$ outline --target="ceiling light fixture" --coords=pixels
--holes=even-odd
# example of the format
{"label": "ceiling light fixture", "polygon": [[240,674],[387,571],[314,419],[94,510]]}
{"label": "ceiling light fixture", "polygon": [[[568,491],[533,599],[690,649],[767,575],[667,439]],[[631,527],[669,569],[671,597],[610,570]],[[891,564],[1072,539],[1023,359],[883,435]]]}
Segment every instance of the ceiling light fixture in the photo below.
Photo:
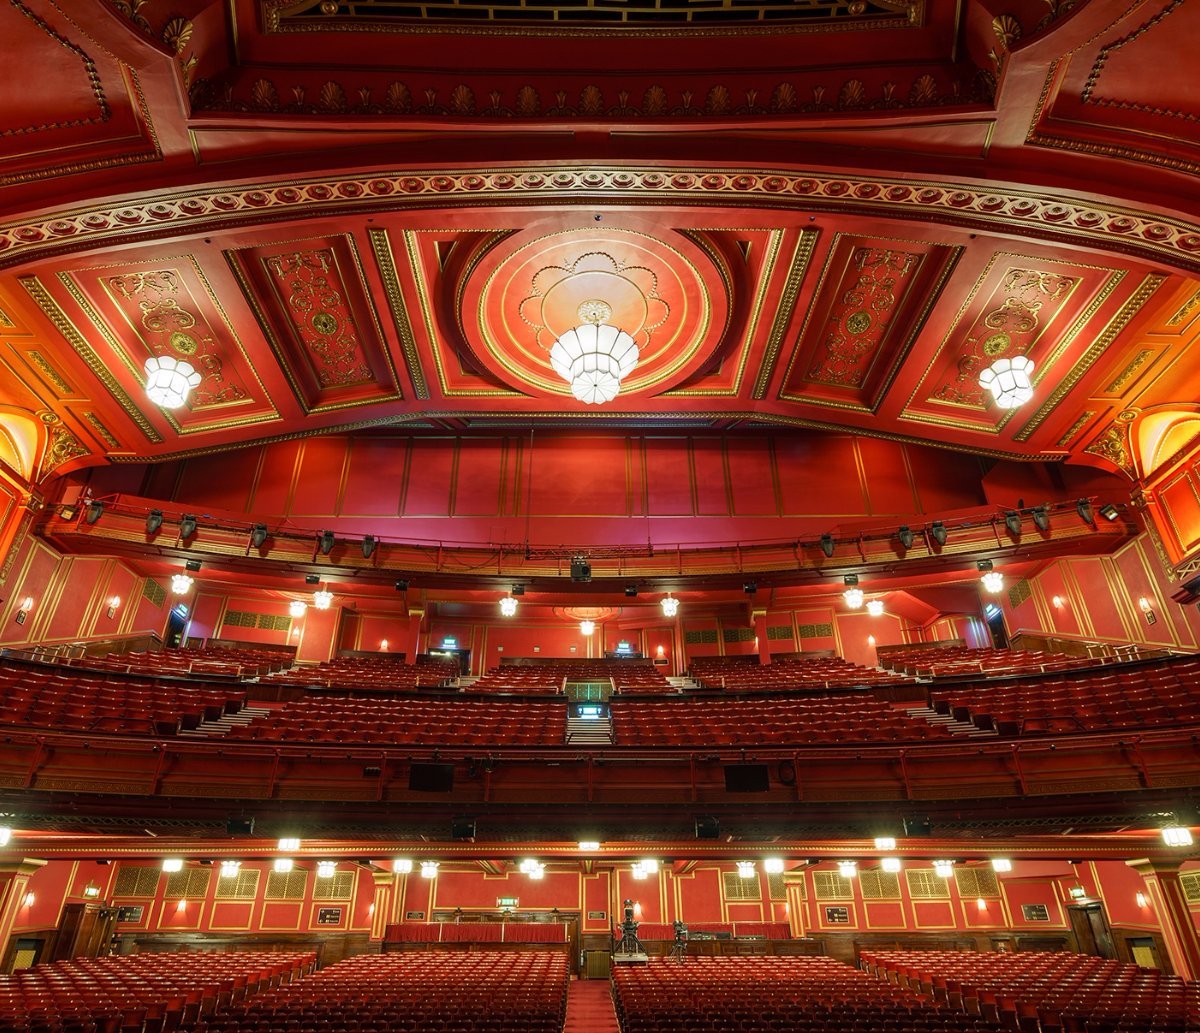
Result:
{"label": "ceiling light fixture", "polygon": [[11,827],[6,825],[0,826],[0,847],[5,847],[11,842],[13,831]]}
{"label": "ceiling light fixture", "polygon": [[393,860],[392,869],[395,874],[408,874],[412,872],[413,868],[413,863],[411,859],[403,858],[398,858]]}
{"label": "ceiling light fixture", "polygon": [[579,628],[582,635],[587,636],[591,636],[595,630],[595,622],[585,619],[580,622]]}
{"label": "ceiling light fixture", "polygon": [[1031,378],[1035,365],[1028,357],[1018,355],[1011,358],[999,358],[979,375],[979,385],[986,391],[990,391],[997,406],[1003,409],[1013,409],[1030,400],[1033,394],[1033,386]]}
{"label": "ceiling light fixture", "polygon": [[298,837],[283,837],[278,840],[277,847],[279,851],[295,851],[300,849],[301,841]]}
{"label": "ceiling light fixture", "polygon": [[893,873],[898,873],[902,867],[901,859],[894,857],[885,857],[881,859],[881,867],[884,872]]}
{"label": "ceiling light fixture", "polygon": [[317,862],[316,876],[319,878],[333,878],[336,872],[337,862],[330,860],[322,860]]}
{"label": "ceiling light fixture", "polygon": [[511,596],[502,597],[499,601],[499,606],[502,616],[507,617],[514,617],[518,608],[518,600]]}
{"label": "ceiling light fixture", "polygon": [[981,581],[984,588],[987,592],[995,594],[1001,592],[1004,586],[1004,576],[1000,571],[990,570],[982,574]]}
{"label": "ceiling light fixture", "polygon": [[864,594],[862,590],[857,587],[859,582],[858,576],[853,574],[844,576],[844,583],[847,587],[843,594],[844,600],[849,609],[857,609],[863,606],[864,599]]}
{"label": "ceiling light fixture", "polygon": [[995,872],[1000,873],[1011,872],[1013,868],[1012,861],[1007,858],[998,857],[992,859],[992,867]]}
{"label": "ceiling light fixture", "polygon": [[602,404],[613,400],[620,391],[622,381],[635,367],[639,358],[638,346],[630,335],[604,322],[612,316],[611,306],[600,300],[588,300],[579,305],[577,314],[582,324],[569,330],[556,340],[550,351],[550,364],[558,375],[570,385],[574,397],[587,404]]}
{"label": "ceiling light fixture", "polygon": [[307,609],[307,604],[301,600],[292,600],[289,604],[289,613],[291,617],[296,618],[303,617]]}
{"label": "ceiling light fixture", "polygon": [[202,378],[190,363],[168,355],[148,357],[144,365],[146,395],[152,403],[167,409],[175,409],[184,405],[191,391],[200,384]]}
{"label": "ceiling light fixture", "polygon": [[873,599],[866,602],[866,608],[869,615],[873,617],[878,617],[884,615],[884,604],[882,600],[878,599]]}
{"label": "ceiling light fixture", "polygon": [[241,862],[237,860],[224,860],[220,862],[220,878],[226,879],[237,877],[241,866]]}
{"label": "ceiling light fixture", "polygon": [[888,836],[880,836],[875,838],[874,842],[876,849],[883,851],[896,849],[896,838]]}
{"label": "ceiling light fixture", "polygon": [[437,861],[422,861],[420,867],[420,874],[422,878],[429,879],[437,878],[439,866]]}
{"label": "ceiling light fixture", "polygon": [[782,874],[785,868],[785,863],[783,858],[777,857],[766,857],[763,862],[763,868],[766,873],[771,874]]}
{"label": "ceiling light fixture", "polygon": [[165,858],[162,862],[162,871],[166,873],[176,873],[182,871],[184,866],[184,862],[182,858]]}
{"label": "ceiling light fixture", "polygon": [[678,614],[680,601],[669,594],[661,601],[661,607],[664,617],[672,618]]}
{"label": "ceiling light fixture", "polygon": [[1169,825],[1162,828],[1161,833],[1163,841],[1167,846],[1178,847],[1187,847],[1193,844],[1193,835],[1188,827]]}
{"label": "ceiling light fixture", "polygon": [[599,850],[600,845],[599,841],[585,840],[578,841],[578,850],[587,852]]}
{"label": "ceiling light fixture", "polygon": [[193,578],[186,574],[178,573],[171,576],[171,590],[174,595],[184,595],[189,592],[194,582]]}
{"label": "ceiling light fixture", "polygon": [[948,879],[953,876],[953,868],[954,862],[950,860],[935,860],[932,862],[935,873],[938,877]]}
{"label": "ceiling light fixture", "polygon": [[294,867],[294,860],[290,858],[276,858],[273,863],[273,870],[277,873],[283,874],[290,873]]}
{"label": "ceiling light fixture", "polygon": [[754,878],[756,874],[756,868],[754,862],[745,860],[736,862],[737,872],[738,876],[743,879],[747,879]]}
{"label": "ceiling light fixture", "polygon": [[838,862],[838,872],[841,877],[849,879],[857,876],[857,862],[850,860],[843,860]]}
{"label": "ceiling light fixture", "polygon": [[333,593],[327,590],[322,589],[313,593],[313,604],[317,609],[324,610],[329,609],[333,599]]}

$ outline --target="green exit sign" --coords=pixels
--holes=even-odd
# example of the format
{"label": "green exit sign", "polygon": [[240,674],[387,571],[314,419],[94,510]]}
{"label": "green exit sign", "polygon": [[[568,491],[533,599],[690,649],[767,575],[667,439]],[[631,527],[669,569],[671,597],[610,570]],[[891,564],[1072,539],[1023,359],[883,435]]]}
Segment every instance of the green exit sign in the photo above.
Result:
{"label": "green exit sign", "polygon": [[496,906],[499,908],[515,908],[519,906],[519,897],[498,897]]}

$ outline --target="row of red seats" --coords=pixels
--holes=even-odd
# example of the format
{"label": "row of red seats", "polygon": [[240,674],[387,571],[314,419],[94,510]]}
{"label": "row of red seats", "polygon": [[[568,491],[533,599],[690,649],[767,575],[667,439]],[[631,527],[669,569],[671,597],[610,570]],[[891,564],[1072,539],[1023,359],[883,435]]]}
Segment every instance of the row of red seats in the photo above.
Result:
{"label": "row of red seats", "polygon": [[1004,648],[952,646],[936,648],[918,647],[908,650],[891,650],[880,658],[881,665],[895,671],[927,678],[950,678],[981,674],[992,677],[1068,670],[1100,666],[1107,662],[1103,659],[1076,657],[1040,650],[1017,650]]}
{"label": "row of red seats", "polygon": [[1086,1030],[1171,1033],[1200,1029],[1200,985],[1151,969],[1092,956],[1061,952],[1007,954],[929,951],[862,951],[863,968],[894,985],[910,988],[947,1005],[1029,1033]]}
{"label": "row of red seats", "polygon": [[194,728],[203,720],[215,720],[225,713],[237,713],[245,703],[245,691],[231,686],[112,677],[56,666],[44,666],[0,660],[0,724],[118,733],[171,735],[183,728]]}
{"label": "row of red seats", "polygon": [[769,745],[783,746],[801,743],[893,741],[922,741],[951,738],[953,734],[940,725],[932,725],[866,693],[848,693],[842,695],[760,700],[720,699],[663,702],[613,703],[611,709],[614,742],[621,746],[678,746],[697,747],[728,744]]}
{"label": "row of red seats", "polygon": [[338,963],[299,983],[258,995],[241,1007],[213,1017],[198,1028],[205,1033],[274,1033],[281,1030],[369,1033],[561,1033],[565,1015],[568,980],[566,956],[563,951],[524,951],[418,952],[360,956]]}
{"label": "row of red seats", "polygon": [[101,671],[115,671],[153,676],[157,675],[174,677],[217,678],[239,680],[259,677],[290,667],[294,661],[294,654],[288,651],[230,648],[220,647],[200,650],[188,649],[167,649],[159,651],[141,651],[76,658],[67,662],[72,666]]}
{"label": "row of red seats", "polygon": [[614,968],[614,994],[622,1033],[868,1033],[944,1033],[995,1029],[978,1018],[938,1007],[912,991],[871,980],[866,974],[827,957],[692,957],[681,963],[672,959],[652,958],[647,965],[622,965]]}
{"label": "row of red seats", "polygon": [[496,692],[534,694],[559,694],[567,681],[610,682],[616,693],[667,693],[673,691],[669,682],[652,663],[633,660],[594,660],[570,660],[534,663],[510,662],[492,668],[467,688],[468,692]]}
{"label": "row of red seats", "polygon": [[1052,732],[1123,730],[1129,728],[1200,722],[1200,661],[1186,660],[1125,668],[1107,667],[1069,677],[1015,679],[996,684],[974,682],[931,694],[934,709],[982,728],[993,728],[1006,735]]}
{"label": "row of red seats", "polygon": [[319,686],[347,690],[368,689],[380,691],[410,691],[423,688],[435,688],[445,686],[459,675],[458,663],[451,659],[419,656],[415,664],[406,664],[402,655],[387,656],[361,656],[341,657],[315,665],[306,665],[277,673],[261,680],[268,683],[304,686]]}
{"label": "row of red seats", "polygon": [[436,700],[415,698],[373,699],[339,697],[315,697],[287,703],[247,725],[233,727],[228,734],[230,738],[279,742],[383,742],[401,744],[468,745],[495,746],[563,744],[566,732],[566,707],[560,702],[502,702],[458,699]]}
{"label": "row of red seats", "polygon": [[191,1028],[197,1021],[259,993],[289,984],[315,969],[316,953],[235,952],[227,953],[198,952],[71,960],[39,965],[0,978],[0,1033],[159,1033],[181,1027]]}
{"label": "row of red seats", "polygon": [[903,684],[908,680],[900,675],[858,665],[839,657],[814,657],[780,658],[767,665],[761,665],[757,656],[750,657],[696,658],[690,665],[690,676],[705,687],[747,692],[816,690],[832,688]]}

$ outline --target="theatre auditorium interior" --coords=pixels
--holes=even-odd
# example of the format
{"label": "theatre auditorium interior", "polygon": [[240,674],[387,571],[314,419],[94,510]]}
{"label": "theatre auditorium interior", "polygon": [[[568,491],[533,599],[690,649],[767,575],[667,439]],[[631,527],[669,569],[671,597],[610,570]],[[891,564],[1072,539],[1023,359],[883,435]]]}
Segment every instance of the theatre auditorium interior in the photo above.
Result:
{"label": "theatre auditorium interior", "polygon": [[0,0],[0,1033],[1199,1033],[1200,1024],[1200,619],[1200,0]]}

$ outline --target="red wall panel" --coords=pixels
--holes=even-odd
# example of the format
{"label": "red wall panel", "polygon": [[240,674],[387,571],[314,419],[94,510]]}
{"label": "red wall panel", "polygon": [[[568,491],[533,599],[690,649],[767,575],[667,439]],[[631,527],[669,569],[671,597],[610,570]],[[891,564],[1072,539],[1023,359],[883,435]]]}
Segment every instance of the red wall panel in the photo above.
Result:
{"label": "red wall panel", "polygon": [[776,493],[776,480],[770,440],[757,438],[739,439],[729,440],[726,444],[728,470],[734,514],[740,516],[775,516],[779,509]]}
{"label": "red wall panel", "polygon": [[648,512],[653,516],[691,515],[694,511],[693,494],[693,480],[686,438],[646,438],[644,446],[646,489],[648,501]]}
{"label": "red wall panel", "polygon": [[416,439],[411,444],[411,463],[406,484],[404,500],[404,513],[408,516],[427,516],[444,517],[450,515],[455,461],[454,442],[438,439]]}
{"label": "red wall panel", "polygon": [[[782,511],[787,514],[816,514],[834,517],[849,513],[865,515],[868,511],[856,458],[854,438],[848,437],[833,437],[802,436],[794,438],[781,436],[774,441],[778,469]],[[886,442],[882,443],[896,455],[899,446]],[[907,511],[912,509],[911,492]]]}
{"label": "red wall panel", "polygon": [[458,448],[454,501],[454,514],[462,516],[499,517],[505,513],[505,490],[512,477],[519,472],[515,469],[516,451],[510,450],[502,439],[473,439],[468,447]]}
{"label": "red wall panel", "polygon": [[294,492],[292,515],[302,518],[331,518],[338,514],[342,492],[343,476],[349,439],[338,437],[318,437],[305,440]]}
{"label": "red wall panel", "polygon": [[342,512],[346,517],[397,516],[401,513],[401,490],[406,480],[408,451],[389,438],[360,437],[352,439],[345,490],[342,502]]}

